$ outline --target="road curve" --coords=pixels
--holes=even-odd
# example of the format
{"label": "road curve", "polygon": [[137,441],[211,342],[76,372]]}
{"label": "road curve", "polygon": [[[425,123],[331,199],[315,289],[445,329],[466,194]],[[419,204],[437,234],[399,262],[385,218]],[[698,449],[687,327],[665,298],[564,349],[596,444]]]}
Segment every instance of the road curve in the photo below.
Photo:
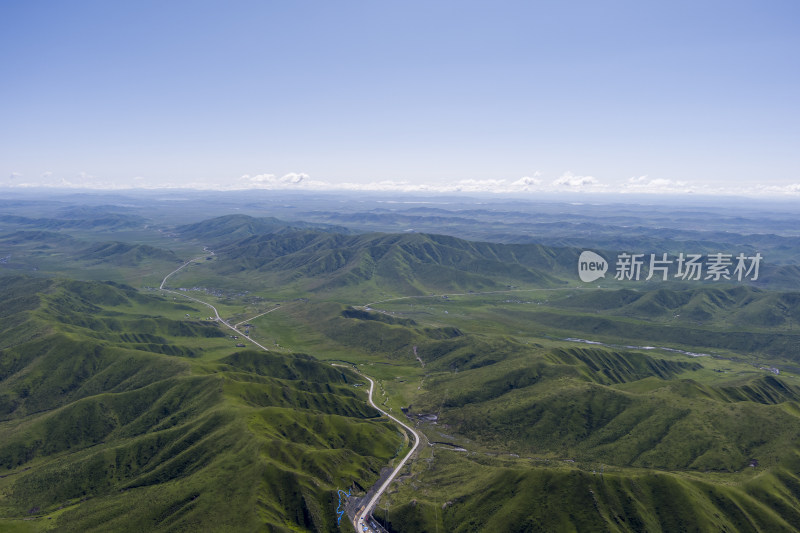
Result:
{"label": "road curve", "polygon": [[[369,516],[382,495],[419,446],[420,442],[419,434],[412,428],[392,415],[383,410],[374,403],[373,398],[374,382],[368,375],[360,374],[370,382],[370,386],[368,398],[370,405],[407,430],[414,436],[415,442],[411,449],[395,468],[391,474],[384,482],[369,501],[359,513],[354,517],[353,524],[358,533],[362,531],[359,527]],[[369,531],[373,531],[370,527]]]}
{"label": "road curve", "polygon": [[[395,468],[390,475],[379,488],[370,500],[354,518],[353,523],[357,533],[362,533],[358,526],[369,517],[378,501],[394,479],[418,448],[420,443],[419,434],[411,427],[377,406],[373,400],[374,382],[369,376],[361,374],[370,384],[368,399],[369,404],[377,410],[411,433],[414,437],[414,443],[411,449]],[[232,330],[238,332],[236,328],[220,317],[216,307],[209,303],[179,292],[164,288],[167,279],[191,263],[206,256],[201,256],[188,261],[164,277],[159,287],[160,290],[180,296],[204,305],[212,309],[217,320]],[[249,337],[244,337],[248,341],[264,350],[270,350]],[[214,253],[209,250],[210,255]]]}
{"label": "road curve", "polygon": [[[231,325],[220,316],[215,306],[209,303],[179,292],[163,288],[168,278],[196,260],[202,259],[206,256],[201,256],[189,260],[172,272],[166,275],[159,286],[160,291],[171,293],[204,305],[212,309],[215,315],[216,320],[237,333],[240,333],[235,326]],[[250,336],[241,336],[249,342],[268,352],[269,349],[249,337]],[[209,251],[210,255],[213,255],[213,252]]]}
{"label": "road curve", "polygon": [[[187,266],[191,263],[200,259],[202,259],[207,256],[200,256],[195,258],[194,258],[187,261],[179,267],[165,276],[162,281],[160,285],[159,289],[164,290],[164,286],[168,278],[175,274]],[[171,292],[173,291],[168,291]]]}

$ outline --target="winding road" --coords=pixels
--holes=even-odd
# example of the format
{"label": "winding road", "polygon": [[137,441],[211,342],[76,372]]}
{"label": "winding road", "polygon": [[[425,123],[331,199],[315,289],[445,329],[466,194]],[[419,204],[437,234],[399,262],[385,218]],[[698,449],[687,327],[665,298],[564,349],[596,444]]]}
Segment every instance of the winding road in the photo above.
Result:
{"label": "winding road", "polygon": [[390,414],[383,410],[374,403],[373,398],[374,382],[368,375],[360,374],[370,382],[370,385],[368,398],[371,405],[380,412],[410,432],[414,437],[414,443],[411,449],[395,468],[387,479],[383,483],[369,501],[356,515],[353,520],[353,525],[359,533],[365,531],[371,532],[375,530],[367,525],[368,529],[364,531],[364,525],[369,522],[369,518],[375,506],[396,476],[419,447],[420,441],[419,434],[409,426]]}
{"label": "winding road", "polygon": [[[411,449],[388,476],[365,506],[359,510],[353,520],[353,524],[357,533],[370,532],[375,532],[375,529],[368,525],[372,511],[383,494],[395,478],[418,448],[420,443],[420,435],[411,427],[385,411],[376,405],[373,399],[374,383],[373,379],[360,372],[358,373],[370,382],[368,401],[371,406],[409,432],[414,436],[414,443]],[[234,331],[239,333],[235,326],[230,324],[220,316],[216,307],[209,303],[185,294],[165,288],[165,284],[169,278],[193,262],[203,259],[208,256],[201,256],[189,260],[164,277],[159,287],[161,291],[171,293],[204,305],[212,309],[217,321]],[[264,350],[270,350],[251,338],[244,336],[246,340]],[[261,314],[269,313],[279,308],[277,307]],[[214,255],[213,251],[208,250],[210,255]]]}
{"label": "winding road", "polygon": [[[238,334],[240,334],[236,327],[221,318],[216,307],[209,303],[179,292],[164,288],[167,279],[178,272],[191,263],[200,259],[203,259],[207,256],[202,256],[191,259],[164,277],[159,287],[160,291],[171,293],[204,305],[212,309],[217,321],[218,321]],[[266,351],[270,350],[248,336],[243,336],[244,339],[253,344]],[[209,251],[209,255],[214,255],[213,252]]]}

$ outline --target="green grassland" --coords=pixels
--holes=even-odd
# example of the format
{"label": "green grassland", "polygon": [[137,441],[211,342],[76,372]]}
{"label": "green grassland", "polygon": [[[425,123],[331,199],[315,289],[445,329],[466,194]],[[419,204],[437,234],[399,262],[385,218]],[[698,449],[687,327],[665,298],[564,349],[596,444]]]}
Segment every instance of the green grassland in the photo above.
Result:
{"label": "green grassland", "polygon": [[505,289],[508,285],[547,286],[564,285],[563,281],[546,272],[562,270],[561,264],[578,257],[574,250],[547,249],[533,245],[515,247],[471,242],[435,235],[344,235],[321,231],[297,230],[278,234],[256,235],[214,248],[216,259],[188,274],[185,283],[201,286],[213,286],[228,290],[256,290],[263,286],[272,293],[291,298],[306,296],[310,293],[333,298],[379,298],[385,295],[422,295],[434,290],[460,291]]}
{"label": "green grassland", "polygon": [[29,229],[0,234],[0,255],[9,258],[0,267],[0,274],[18,274],[58,276],[84,280],[112,280],[121,281],[139,287],[158,286],[165,273],[175,269],[187,258],[196,256],[203,252],[195,245],[178,244],[155,230],[138,229],[129,231],[124,235],[116,233],[83,233],[76,231],[50,231]]}
{"label": "green grassland", "polygon": [[[621,345],[636,343],[695,350],[742,358],[762,357],[765,361],[795,363],[800,352],[800,330],[795,321],[800,319],[800,293],[789,291],[769,291],[744,287],[700,288],[672,291],[661,288],[639,291],[611,289],[516,290],[500,294],[476,294],[390,300],[372,305],[379,311],[433,325],[449,324],[458,327],[477,328],[484,333],[539,338],[580,338]],[[637,304],[666,298],[668,294],[672,299],[669,305],[662,304],[648,316],[637,313]],[[700,304],[704,305],[703,322],[687,317]]]}
{"label": "green grassland", "polygon": [[[795,473],[800,435],[800,383],[794,373],[785,371],[777,376],[753,363],[767,356],[695,357],[669,351],[603,347],[540,337],[520,323],[496,318],[498,311],[552,298],[553,292],[539,291],[528,300],[506,295],[473,295],[454,298],[419,298],[374,304],[394,311],[368,311],[330,303],[306,302],[254,320],[256,333],[265,330],[281,344],[295,343],[345,358],[378,378],[384,405],[398,413],[402,407],[432,443],[410,469],[396,493],[381,503],[390,507],[388,524],[393,531],[516,531],[547,530],[669,531],[673,530],[792,531],[800,494]],[[433,414],[439,417],[434,424],[417,417]],[[437,456],[431,469],[427,454]],[[578,488],[586,494],[572,496]]]}
{"label": "green grassland", "polygon": [[343,234],[351,233],[346,227],[297,221],[288,222],[272,217],[255,217],[238,214],[236,215],[227,215],[177,227],[175,231],[187,240],[196,240],[205,244],[222,244],[256,235],[264,235],[288,233],[306,229]]}
{"label": "green grassland", "polygon": [[[402,287],[379,284],[384,293],[351,291],[347,301],[359,306],[388,297],[389,301],[371,304],[371,310],[334,303],[343,294],[333,289],[254,320],[254,335],[277,343],[356,363],[379,379],[379,400],[395,412],[405,407],[427,436],[440,458],[441,469],[424,469],[425,459],[414,464],[399,491],[384,503],[396,508],[388,524],[393,531],[488,531],[573,530],[652,531],[688,530],[773,531],[792,530],[798,501],[794,469],[800,432],[798,380],[790,370],[796,361],[798,337],[790,328],[797,315],[796,295],[743,287],[654,288],[638,291],[621,289],[509,288],[508,277],[492,286],[439,284],[434,279],[402,296]],[[677,349],[704,350],[717,356],[697,358],[661,350],[638,350],[618,346],[637,341]],[[597,347],[558,339],[573,336],[618,344],[617,348]],[[784,370],[779,377],[759,367],[759,363],[780,364]],[[432,414],[438,417],[435,425],[415,418]],[[460,472],[470,480],[449,481]],[[602,469],[610,472],[601,477],[589,471]],[[506,455],[504,463],[486,459]],[[579,486],[586,495],[572,497]],[[373,281],[367,275],[358,288]]]}
{"label": "green grassland", "polygon": [[505,531],[509,532],[548,531],[580,532],[591,531],[636,532],[708,531],[795,532],[799,521],[797,459],[778,470],[765,473],[749,472],[725,481],[650,470],[621,469],[599,464],[566,463],[552,460],[491,456],[433,448],[425,450],[412,473],[400,482],[375,514],[392,531]]}
{"label": "green grassland", "polygon": [[[403,448],[400,432],[366,405],[360,376],[329,364],[353,365],[376,380],[376,402],[398,416],[406,416],[424,435],[423,448],[375,512],[393,532],[466,531],[798,531],[800,500],[800,298],[796,291],[727,284],[644,283],[633,286],[611,280],[576,287],[574,268],[579,250],[527,244],[503,245],[425,234],[355,234],[327,227],[236,215],[160,231],[142,229],[134,219],[113,220],[124,239],[88,239],[81,224],[44,225],[55,235],[5,235],[0,241],[38,260],[68,277],[116,280],[104,283],[3,276],[0,333],[0,528],[82,530],[335,531],[335,489],[351,486],[363,491]],[[213,304],[229,323],[248,323],[251,338],[271,348],[268,353],[236,348],[233,332],[208,319],[211,310],[191,297]],[[162,278],[192,256],[200,257],[167,280],[168,294],[156,289]],[[792,265],[782,265],[781,275],[791,276]],[[698,358],[675,350],[703,353]]]}
{"label": "green grassland", "polygon": [[106,283],[20,278],[3,278],[4,317],[0,345],[0,529],[31,531],[51,527],[59,531],[257,531],[337,531],[334,500],[336,488],[366,487],[377,478],[378,471],[394,457],[402,440],[396,429],[366,405],[360,377],[307,356],[238,350],[217,324],[184,318],[188,305],[139,293],[128,286]]}

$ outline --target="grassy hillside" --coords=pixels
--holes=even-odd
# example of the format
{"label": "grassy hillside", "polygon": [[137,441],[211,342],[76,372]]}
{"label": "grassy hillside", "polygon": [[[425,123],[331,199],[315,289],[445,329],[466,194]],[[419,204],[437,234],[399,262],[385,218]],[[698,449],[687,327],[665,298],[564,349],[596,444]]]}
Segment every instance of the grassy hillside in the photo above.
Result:
{"label": "grassy hillside", "polygon": [[[59,531],[336,531],[336,488],[367,487],[397,451],[401,440],[396,430],[367,405],[357,375],[321,363],[308,356],[236,350],[215,324],[182,319],[184,308],[120,285],[7,277],[2,292],[5,313],[0,341],[0,528],[23,525],[22,518],[34,518],[30,527],[52,527]],[[149,317],[140,312],[147,306],[153,311]]]}
{"label": "grassy hillside", "polygon": [[181,259],[173,252],[147,245],[135,244],[129,244],[121,242],[105,242],[91,245],[85,249],[78,255],[78,259],[99,263],[108,263],[123,266],[135,266],[145,261],[159,261],[180,263]]}
{"label": "grassy hillside", "polygon": [[118,230],[144,226],[148,221],[139,215],[113,213],[102,210],[79,210],[77,213],[73,211],[62,211],[63,216],[59,218],[33,218],[18,216],[4,215],[0,216],[0,224],[6,224],[18,226],[28,226],[48,230],[73,229],[89,229]]}
{"label": "grassy hillside", "polygon": [[309,291],[345,294],[352,290],[357,294],[422,294],[436,290],[462,291],[503,289],[509,285],[530,284],[549,286],[562,283],[552,272],[562,272],[561,265],[576,253],[570,250],[557,250],[534,246],[518,247],[469,242],[449,237],[417,234],[399,235],[372,234],[355,236],[313,231],[292,231],[275,235],[256,235],[214,248],[217,255],[207,271],[199,271],[187,278],[189,283],[204,285],[223,283],[230,287],[246,287],[255,282],[272,287],[280,287],[287,293],[302,294]]}
{"label": "grassy hillside", "polygon": [[226,215],[191,224],[182,225],[175,229],[184,238],[200,240],[206,243],[227,243],[254,235],[264,235],[284,233],[305,229],[312,229],[317,231],[334,232],[345,234],[350,233],[348,229],[341,226],[336,226],[298,221],[292,222],[283,221],[273,217],[254,217],[246,215]]}
{"label": "grassy hillside", "polygon": [[738,372],[714,372],[702,358],[659,357],[649,353],[593,347],[531,345],[509,338],[470,334],[454,328],[426,328],[413,321],[347,310],[317,327],[336,342],[413,365],[416,356],[424,361],[427,378],[410,402],[409,411],[412,415],[437,414],[440,422],[462,436],[489,449],[498,448],[518,453],[547,453],[619,465],[675,470],[741,471],[752,457],[777,457],[794,451],[793,438],[800,433],[800,419],[785,406],[800,403],[800,388],[795,381],[737,364]]}
{"label": "grassy hillside", "polygon": [[601,311],[605,314],[671,322],[696,324],[712,322],[720,325],[725,323],[741,327],[784,328],[792,324],[800,324],[800,292],[773,292],[745,286],[707,287],[683,287],[672,290],[665,288],[647,291],[624,289],[617,291],[587,291],[552,300],[551,306],[567,309],[592,312]]}
{"label": "grassy hillside", "polygon": [[434,455],[430,451],[419,467],[375,514],[393,532],[421,531],[494,532],[564,531],[653,532],[794,532],[800,522],[797,469],[800,463],[797,457],[774,472],[747,472],[734,480],[720,482],[670,473],[614,468],[598,464],[584,465],[560,462],[496,457],[437,449]]}
{"label": "grassy hillside", "polygon": [[[27,274],[63,276],[80,279],[116,280],[143,285],[156,285],[163,275],[175,268],[183,262],[182,258],[173,250],[142,243],[104,240],[98,242],[94,240],[104,234],[92,235],[92,240],[84,240],[85,235],[77,232],[78,237],[62,231],[37,230],[19,230],[0,235],[0,275],[17,274]],[[191,253],[199,253],[198,248]],[[122,236],[114,233],[115,238]],[[140,235],[138,230],[134,235]]]}
{"label": "grassy hillside", "polygon": [[[579,249],[526,244],[495,244],[427,234],[354,234],[316,225],[234,215],[162,231],[145,245],[129,233],[102,243],[79,234],[91,225],[53,225],[43,232],[31,221],[5,219],[5,224],[29,228],[0,236],[4,270],[35,266],[74,277],[104,277],[118,282],[96,283],[5,276],[0,282],[0,530],[129,531],[336,531],[336,488],[366,489],[404,447],[400,433],[366,406],[358,375],[318,360],[354,364],[376,378],[378,402],[397,415],[403,414],[426,435],[423,449],[375,514],[393,531],[797,531],[800,505],[800,382],[796,376],[800,339],[800,307],[793,265],[764,264],[763,277],[779,276],[793,290],[727,284],[577,282],[575,268]],[[212,301],[231,323],[249,323],[249,334],[275,351],[259,352],[234,347],[238,341],[208,318],[209,310],[179,294]],[[675,236],[670,250],[717,251],[715,241],[657,229],[636,242],[633,228],[621,242],[662,245],[653,233]],[[167,296],[134,290],[122,280],[151,287],[207,244],[213,251],[169,278],[167,286],[183,290]],[[592,224],[578,221],[574,227],[549,229],[552,239],[591,238]],[[463,222],[419,208],[442,226]],[[768,237],[770,247],[790,246],[794,237]],[[749,253],[758,243],[751,237],[734,241]],[[482,235],[509,230],[509,224],[478,229]],[[63,211],[60,216],[91,216],[80,209]],[[676,349],[714,354],[695,358]],[[632,222],[622,213],[614,223]]]}
{"label": "grassy hillside", "polygon": [[[272,313],[262,319],[272,334],[291,339],[281,328],[294,327],[293,343],[303,338],[331,353],[345,353],[350,360],[363,361],[379,381],[386,407],[403,412],[427,437],[426,447],[374,514],[393,531],[714,531],[796,531],[800,495],[796,469],[800,464],[800,386],[792,373],[776,375],[746,362],[684,355],[672,352],[603,347],[499,333],[494,322],[469,316],[470,306],[440,298],[416,300],[417,306],[399,300],[394,307],[407,311],[392,313],[327,304],[294,306],[292,327]],[[615,295],[625,305],[638,300],[622,294]],[[437,306],[451,311],[446,315],[437,312]],[[675,304],[692,299],[678,296]]]}
{"label": "grassy hillside", "polygon": [[360,210],[308,210],[302,213],[304,219],[343,225],[363,231],[402,232],[410,229],[424,233],[441,233],[471,240],[610,250],[625,250],[642,253],[665,253],[676,254],[690,250],[705,254],[728,250],[750,254],[759,251],[772,262],[780,264],[797,264],[800,260],[800,241],[796,229],[796,215],[781,216],[776,213],[761,213],[743,217],[728,217],[697,210],[686,210],[663,206],[602,205],[542,203],[537,205],[519,203],[491,207],[485,204],[478,208],[453,201],[436,207],[401,207]]}

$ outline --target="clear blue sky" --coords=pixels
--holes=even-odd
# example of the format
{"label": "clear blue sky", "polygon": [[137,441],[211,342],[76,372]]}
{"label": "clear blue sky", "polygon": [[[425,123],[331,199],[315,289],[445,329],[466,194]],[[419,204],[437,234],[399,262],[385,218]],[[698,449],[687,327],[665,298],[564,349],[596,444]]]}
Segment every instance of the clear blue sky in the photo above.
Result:
{"label": "clear blue sky", "polygon": [[519,2],[423,1],[48,1],[6,0],[0,3],[0,186],[27,184],[110,186],[194,185],[199,186],[325,187],[393,181],[380,187],[451,187],[455,182],[468,189],[531,190],[747,191],[800,192],[800,1],[538,1]]}

